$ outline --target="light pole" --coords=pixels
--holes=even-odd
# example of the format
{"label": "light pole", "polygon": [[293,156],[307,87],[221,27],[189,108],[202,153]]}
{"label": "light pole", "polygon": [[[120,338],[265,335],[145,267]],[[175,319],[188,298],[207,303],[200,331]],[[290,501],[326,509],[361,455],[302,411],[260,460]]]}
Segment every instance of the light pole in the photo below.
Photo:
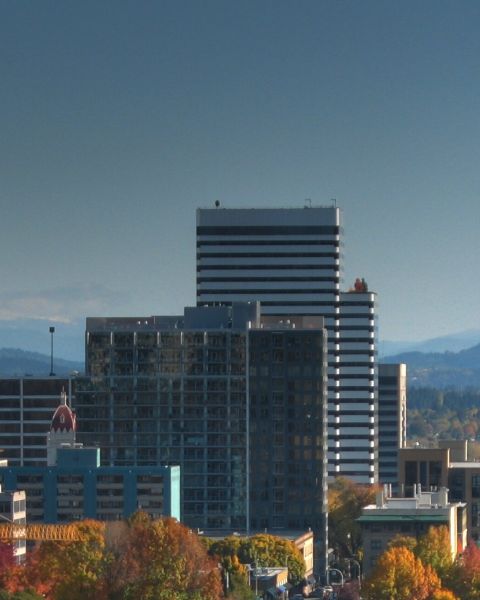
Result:
{"label": "light pole", "polygon": [[358,569],[358,573],[359,591],[361,588],[361,566],[359,562],[355,559],[351,558],[348,558],[349,561],[354,563],[357,567]]}
{"label": "light pole", "polygon": [[344,577],[342,572],[338,569],[329,567],[327,573],[327,583],[330,584],[330,573],[332,572],[336,572],[340,575],[341,581],[341,585],[343,588],[344,584]]}
{"label": "light pole", "polygon": [[50,376],[55,376],[55,374],[53,371],[53,338],[55,331],[55,327],[51,326],[49,329],[49,331],[51,335],[51,363]]}

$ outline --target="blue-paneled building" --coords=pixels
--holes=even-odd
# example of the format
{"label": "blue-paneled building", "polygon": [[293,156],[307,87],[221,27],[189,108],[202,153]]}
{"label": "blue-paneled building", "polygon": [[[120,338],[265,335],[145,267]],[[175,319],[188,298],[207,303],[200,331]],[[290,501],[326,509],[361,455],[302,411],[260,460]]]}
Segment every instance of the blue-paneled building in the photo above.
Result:
{"label": "blue-paneled building", "polygon": [[180,520],[180,466],[116,467],[100,466],[100,448],[86,448],[76,445],[57,449],[57,464],[53,466],[9,467],[0,467],[0,482],[5,490],[25,489],[27,497],[27,513],[29,522],[58,523],[87,518],[106,520],[122,519],[141,509],[153,517],[170,516]]}

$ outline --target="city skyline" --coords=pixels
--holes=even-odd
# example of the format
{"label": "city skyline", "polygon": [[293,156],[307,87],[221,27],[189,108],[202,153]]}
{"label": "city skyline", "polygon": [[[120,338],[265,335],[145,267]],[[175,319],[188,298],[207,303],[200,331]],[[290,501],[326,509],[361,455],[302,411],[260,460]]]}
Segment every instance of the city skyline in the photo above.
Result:
{"label": "city skyline", "polygon": [[478,168],[478,72],[480,7],[474,2],[370,3],[236,3],[211,1],[206,3],[132,2],[65,4],[31,2],[5,5],[0,26],[3,49],[0,160],[0,195],[2,202],[0,320],[39,318],[65,324],[66,330],[91,315],[174,314],[195,303],[195,209],[220,203],[226,207],[295,207],[337,204],[344,212],[346,269],[342,289],[349,289],[356,277],[364,277],[379,299],[379,340],[420,340],[480,327],[478,311],[479,282],[472,277],[479,248],[476,221],[480,214]]}

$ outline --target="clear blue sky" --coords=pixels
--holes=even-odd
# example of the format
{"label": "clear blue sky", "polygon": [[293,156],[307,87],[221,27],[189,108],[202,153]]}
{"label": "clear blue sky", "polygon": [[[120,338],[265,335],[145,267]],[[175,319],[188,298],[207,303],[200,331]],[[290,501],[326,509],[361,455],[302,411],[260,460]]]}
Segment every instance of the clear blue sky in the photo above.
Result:
{"label": "clear blue sky", "polygon": [[379,294],[380,338],[414,340],[480,327],[480,237],[480,3],[476,1],[236,1],[4,1],[0,3],[0,278],[0,320],[27,317],[78,320],[90,315],[172,314],[195,302],[195,208],[220,200],[224,206],[302,206],[307,197],[315,204],[329,204],[332,197],[345,211],[345,288],[359,275]]}

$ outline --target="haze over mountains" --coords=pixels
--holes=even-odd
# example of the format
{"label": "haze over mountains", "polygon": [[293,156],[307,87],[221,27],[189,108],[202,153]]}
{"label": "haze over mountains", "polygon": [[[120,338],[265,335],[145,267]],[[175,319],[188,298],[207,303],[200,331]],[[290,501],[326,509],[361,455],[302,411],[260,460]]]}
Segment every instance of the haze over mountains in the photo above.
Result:
{"label": "haze over mountains", "polygon": [[433,353],[456,352],[470,348],[480,343],[480,329],[474,329],[433,338],[421,341],[396,341],[380,340],[379,345],[379,356],[381,360],[385,357],[411,352]]}
{"label": "haze over mountains", "polygon": [[[74,371],[84,371],[84,338],[85,322],[65,323],[31,319],[13,321],[0,320],[0,377],[26,375],[47,376],[50,371],[50,338],[49,327],[54,325],[56,329],[54,336],[54,372],[58,375],[67,375]],[[416,387],[457,388],[480,387],[480,330],[470,330],[417,342],[393,341],[380,341],[379,348],[380,362],[405,362],[408,366],[409,384]]]}

